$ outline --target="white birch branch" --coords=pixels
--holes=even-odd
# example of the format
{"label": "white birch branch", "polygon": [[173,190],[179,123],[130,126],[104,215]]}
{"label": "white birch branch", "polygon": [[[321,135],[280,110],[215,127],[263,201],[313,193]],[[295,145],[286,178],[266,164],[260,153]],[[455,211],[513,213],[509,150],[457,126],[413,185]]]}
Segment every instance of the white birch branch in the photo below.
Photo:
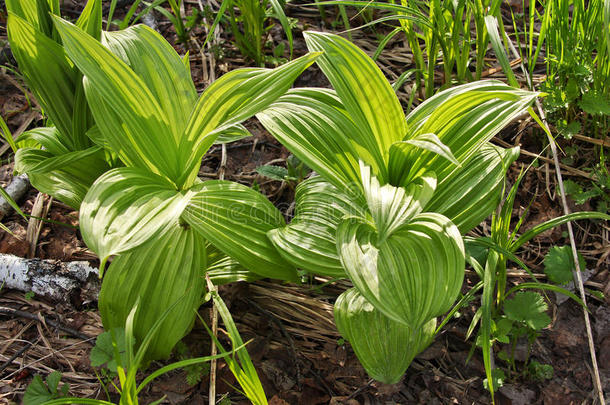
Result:
{"label": "white birch branch", "polygon": [[89,263],[85,261],[63,262],[54,260],[26,259],[7,254],[0,254],[0,285],[6,288],[16,289],[24,292],[31,292],[56,302],[85,303],[96,301],[101,285],[98,269],[90,267]]}

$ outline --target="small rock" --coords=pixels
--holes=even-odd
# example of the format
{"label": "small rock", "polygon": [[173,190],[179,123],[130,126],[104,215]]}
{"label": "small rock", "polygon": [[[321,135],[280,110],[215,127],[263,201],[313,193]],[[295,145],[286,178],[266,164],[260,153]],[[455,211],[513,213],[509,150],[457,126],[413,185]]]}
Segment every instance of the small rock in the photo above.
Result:
{"label": "small rock", "polygon": [[506,384],[499,388],[499,392],[506,397],[510,401],[511,405],[528,405],[534,402],[535,398],[535,392],[526,388],[520,387],[510,384]]}

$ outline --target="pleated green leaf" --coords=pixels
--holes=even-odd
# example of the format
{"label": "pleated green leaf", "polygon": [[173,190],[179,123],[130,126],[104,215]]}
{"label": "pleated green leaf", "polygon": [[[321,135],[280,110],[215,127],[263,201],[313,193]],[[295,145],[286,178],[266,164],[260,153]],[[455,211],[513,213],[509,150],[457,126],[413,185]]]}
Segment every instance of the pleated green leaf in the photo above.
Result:
{"label": "pleated green leaf", "polygon": [[[448,147],[458,162],[463,163],[504,127],[524,112],[534,101],[538,94],[532,92],[515,89],[499,81],[487,80],[458,86],[439,93],[427,100],[410,113],[407,119],[409,131],[404,140],[414,139],[421,134],[434,133],[442,143]],[[417,154],[391,153],[389,168],[393,184],[408,184],[409,180],[416,177],[424,171],[434,171],[440,182],[454,170],[455,164],[432,151],[423,151]]]}
{"label": "pleated green leaf", "polygon": [[436,178],[433,173],[429,172],[417,178],[406,187],[395,187],[389,184],[381,186],[377,178],[372,175],[369,167],[360,162],[362,180],[367,207],[375,224],[378,242],[384,241],[395,231],[410,221],[413,217],[422,212],[424,207],[432,196],[436,187]]}
{"label": "pleated green leaf", "polygon": [[175,225],[189,200],[189,196],[178,192],[169,180],[143,169],[123,167],[108,171],[95,182],[87,194],[81,206],[80,225],[83,238],[88,247],[92,250],[104,261],[110,256],[132,249],[145,242],[156,234],[162,234],[167,227]]}
{"label": "pleated green leaf", "polygon": [[334,315],[336,324],[339,331],[350,343],[359,360],[371,378],[387,384],[393,384],[399,381],[416,355],[422,351],[431,343],[434,336],[436,325],[436,319],[432,319],[420,327],[411,327],[395,321],[385,316],[366,300],[355,288],[346,291],[339,296],[334,307]]}
{"label": "pleated green leaf", "polygon": [[166,113],[144,81],[126,64],[100,43],[72,24],[56,17],[55,24],[62,38],[66,52],[86,77],[85,92],[96,121],[106,140],[110,143],[127,165],[143,168],[175,180],[181,171],[181,165],[175,140],[172,134]]}
{"label": "pleated green leaf", "polygon": [[182,220],[186,222],[217,248],[227,255],[235,259],[248,270],[265,277],[288,280],[294,280],[296,276],[295,269],[279,255],[265,235],[269,230],[284,226],[285,222],[279,210],[261,194],[248,187],[233,182],[223,181],[208,181],[197,185],[189,192],[193,194],[182,216]]}
{"label": "pleated green leaf", "polygon": [[[17,151],[15,157],[15,170],[20,173],[27,173],[33,186],[40,191],[53,196],[59,200],[75,209],[79,208],[89,188],[98,177],[109,169],[102,150],[96,146],[86,150],[73,152],[67,152],[55,155],[49,151],[35,148],[22,148]],[[29,134],[40,133],[48,131],[33,131]]]}
{"label": "pleated green leaf", "polygon": [[180,145],[181,156],[188,156],[188,161],[183,165],[184,170],[177,184],[190,186],[193,182],[200,165],[200,160],[205,153],[223,130],[243,121],[269,106],[289,89],[296,78],[318,57],[318,53],[310,53],[274,69],[247,68],[235,70],[224,75],[209,86],[200,97],[192,112]]}
{"label": "pleated green leaf", "polygon": [[468,160],[463,164],[463,168],[457,169],[442,180],[438,185],[436,191],[426,207],[427,211],[437,212],[447,216],[459,229],[464,235],[487,218],[499,204],[506,172],[512,162],[519,157],[519,148],[505,149],[487,143]]}
{"label": "pleated green leaf", "polygon": [[102,8],[102,0],[88,0],[86,5],[76,23],[77,26],[94,38],[99,41],[101,39],[102,29],[102,19],[103,15]]}
{"label": "pleated green leaf", "polygon": [[53,155],[58,155],[69,152],[69,146],[65,144],[65,139],[61,135],[56,127],[40,127],[24,132],[18,137],[17,142],[19,146],[30,144],[36,145],[36,147],[42,147],[47,151]]}
{"label": "pleated green leaf", "polygon": [[377,236],[373,225],[357,218],[349,218],[342,222],[337,231],[337,248],[343,265],[354,285],[367,300],[387,317],[414,328],[420,327],[431,319],[448,311],[459,293],[464,275],[465,262],[463,241],[456,226],[444,216],[434,213],[424,213],[418,215],[410,222],[381,243],[377,243]]}
{"label": "pleated green leaf", "polygon": [[7,24],[8,35],[11,46],[11,50],[30,88],[45,111],[65,139],[65,144],[73,151],[79,146],[72,131],[72,122],[76,89],[80,75],[66,56],[61,46],[38,30],[25,20],[15,14],[9,13]]}
{"label": "pleated green leaf", "polygon": [[6,6],[9,13],[15,14],[28,22],[34,28],[42,34],[50,38],[53,37],[53,25],[50,16],[51,13],[59,16],[59,0],[5,0]]}
{"label": "pleated green leaf", "polygon": [[54,155],[46,150],[31,148],[25,148],[19,149],[16,153],[16,159],[15,170],[21,173],[39,173],[41,174],[55,170],[59,170],[71,165],[75,162],[85,159],[90,159],[93,166],[97,163],[103,163],[99,166],[99,170],[107,171],[108,167],[104,163],[104,155],[102,150],[98,145],[90,148],[73,152],[68,152],[58,155]]}
{"label": "pleated green leaf", "polygon": [[[460,167],[460,162],[455,157],[448,146],[442,143],[436,135],[429,133],[421,134],[407,140],[394,143],[390,149],[390,154],[391,156],[394,148],[400,148],[404,149],[403,153],[408,154],[416,154],[420,153],[424,150],[434,153],[446,159],[455,165]],[[409,160],[414,160],[413,158]]]}
{"label": "pleated green leaf", "polygon": [[333,277],[346,277],[346,273],[341,264],[337,250],[336,234],[337,228],[344,217],[354,215],[361,216],[365,214],[362,197],[358,188],[353,189],[340,190],[319,176],[317,176],[300,183],[297,187],[295,195],[295,215],[290,224],[284,227],[271,230],[268,234],[269,238],[278,250],[282,257],[295,266],[312,274],[318,274]]}
{"label": "pleated green leaf", "polygon": [[358,161],[359,157],[379,171],[379,163],[367,149],[367,145],[358,145],[354,135],[359,132],[334,91],[326,89],[301,88],[290,90],[267,109],[256,116],[266,129],[302,161],[337,187],[343,188],[360,181]]}
{"label": "pleated green leaf", "polygon": [[157,333],[148,347],[144,360],[163,359],[169,356],[174,345],[188,333],[193,324],[196,311],[200,304],[205,284],[206,255],[205,242],[197,233],[175,223],[161,233],[155,234],[152,239],[130,251],[115,258],[107,271],[103,281],[99,299],[99,308],[105,330],[124,326],[128,315],[138,299],[142,306],[141,310],[136,313],[133,328],[137,345],[141,344],[147,334],[155,323],[170,306],[178,301],[177,305],[172,308],[170,315],[164,318],[160,329],[163,333]]}
{"label": "pleated green leaf", "polygon": [[252,136],[248,129],[241,124],[236,124],[232,126],[225,129],[219,133],[214,144],[223,144],[233,142]]}
{"label": "pleated green leaf", "polygon": [[[359,131],[351,136],[362,138],[361,144],[365,145],[367,150],[376,157],[377,162],[387,162],[387,155],[391,144],[402,139],[407,132],[407,127],[402,109],[398,100],[388,81],[377,66],[363,51],[347,40],[336,35],[309,31],[304,33],[305,40],[310,51],[324,51],[323,55],[316,61],[332,85]],[[385,182],[388,173],[374,173]],[[380,169],[385,169],[385,165],[381,165]]]}
{"label": "pleated green leaf", "polygon": [[252,282],[261,279],[261,276],[247,270],[234,259],[228,256],[208,242],[206,245],[207,259],[207,267],[206,274],[210,279],[214,285],[221,285],[241,281]]}
{"label": "pleated green leaf", "polygon": [[124,30],[111,32],[104,32],[102,42],[107,48],[129,66],[138,77],[144,82],[167,117],[177,146],[182,136],[189,117],[197,99],[197,93],[189,71],[185,66],[182,60],[170,44],[158,33],[145,25],[135,25]]}

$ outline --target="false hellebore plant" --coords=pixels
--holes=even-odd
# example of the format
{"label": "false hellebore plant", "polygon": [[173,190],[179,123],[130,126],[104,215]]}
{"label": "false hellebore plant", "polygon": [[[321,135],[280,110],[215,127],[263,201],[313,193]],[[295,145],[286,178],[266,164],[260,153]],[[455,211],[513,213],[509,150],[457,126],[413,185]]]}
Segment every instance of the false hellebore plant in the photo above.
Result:
{"label": "false hellebore plant", "polygon": [[103,32],[100,42],[76,26],[57,17],[54,23],[68,57],[83,74],[84,92],[97,126],[97,140],[125,166],[107,171],[94,182],[81,203],[80,225],[84,242],[101,257],[102,271],[108,258],[116,255],[104,278],[99,299],[99,307],[105,329],[124,326],[129,313],[139,298],[141,307],[134,319],[134,335],[140,343],[160,316],[171,304],[181,300],[163,322],[162,331],[147,348],[146,360],[167,357],[175,343],[187,333],[192,324],[204,290],[204,271],[228,254],[241,265],[259,276],[286,279],[296,278],[294,266],[281,258],[265,235],[268,230],[285,225],[282,215],[264,196],[245,186],[227,181],[200,181],[197,176],[202,156],[223,131],[234,129],[237,124],[265,108],[287,90],[298,75],[314,61],[316,54],[309,54],[277,69],[241,69],[225,74],[198,96],[190,75],[188,58],[182,59],[158,33],[142,25],[115,32]]}
{"label": "false hellebore plant", "polygon": [[[96,178],[112,167],[112,161],[107,159],[103,148],[95,143],[90,137],[94,130],[93,118],[85,98],[83,86],[83,75],[65,55],[58,33],[53,24],[51,15],[59,15],[59,0],[6,0],[8,13],[7,30],[12,52],[27,83],[48,119],[50,126],[28,131],[21,135],[18,144],[21,148],[15,152],[15,171],[27,173],[31,182],[37,189],[54,197],[78,210],[87,191]],[[88,1],[76,25],[97,40],[101,38],[102,16],[101,0]]]}
{"label": "false hellebore plant", "polygon": [[264,126],[294,154],[320,175],[303,182],[297,187],[295,216],[290,224],[270,231],[268,235],[284,259],[311,273],[335,277],[349,277],[355,287],[341,295],[335,305],[335,320],[340,331],[349,341],[371,377],[386,383],[398,382],[415,355],[430,343],[435,332],[436,318],[449,310],[460,290],[464,274],[465,256],[462,236],[482,221],[498,205],[504,176],[508,166],[518,156],[518,149],[501,149],[488,142],[497,132],[525,110],[536,97],[535,93],[517,90],[497,81],[476,82],[446,90],[427,100],[405,118],[399,102],[390,85],[374,62],[355,46],[340,36],[306,31],[305,38],[310,51],[324,51],[316,61],[335,89],[294,88],[257,116]]}

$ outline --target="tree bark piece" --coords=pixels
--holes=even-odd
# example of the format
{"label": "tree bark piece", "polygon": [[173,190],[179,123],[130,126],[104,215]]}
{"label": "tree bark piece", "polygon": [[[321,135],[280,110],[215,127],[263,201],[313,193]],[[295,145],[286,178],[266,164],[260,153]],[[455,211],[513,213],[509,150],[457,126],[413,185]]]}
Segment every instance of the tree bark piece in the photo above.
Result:
{"label": "tree bark piece", "polygon": [[[14,201],[18,201],[24,196],[28,189],[30,184],[28,176],[26,174],[22,174],[14,177],[9,185],[4,189],[7,193]],[[0,220],[6,215],[11,212],[12,208],[6,199],[0,196]]]}
{"label": "tree bark piece", "polygon": [[96,301],[101,287],[98,270],[91,267],[87,261],[62,262],[53,260],[31,259],[26,259],[6,254],[0,254],[0,284],[7,288],[15,289],[26,292],[30,291],[38,295],[57,302],[66,302],[72,304],[84,304]]}

